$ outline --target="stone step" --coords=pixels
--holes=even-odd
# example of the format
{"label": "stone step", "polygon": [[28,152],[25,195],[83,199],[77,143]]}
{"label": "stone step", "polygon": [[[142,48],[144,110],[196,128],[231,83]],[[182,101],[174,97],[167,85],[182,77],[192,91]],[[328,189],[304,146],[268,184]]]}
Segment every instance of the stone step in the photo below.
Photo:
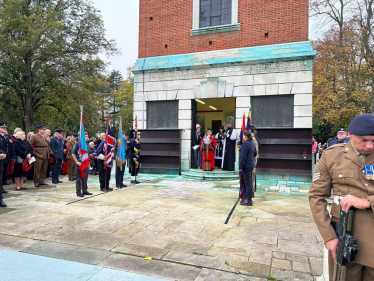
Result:
{"label": "stone step", "polygon": [[211,175],[222,175],[220,174],[227,175],[231,175],[235,174],[235,171],[224,171],[220,169],[217,169],[213,171],[205,171],[202,169],[189,169],[188,173],[198,174]]}
{"label": "stone step", "polygon": [[212,174],[196,173],[182,172],[182,176],[185,178],[198,180],[217,181],[227,181],[236,180],[238,179],[238,175],[232,174],[218,174],[214,175]]}

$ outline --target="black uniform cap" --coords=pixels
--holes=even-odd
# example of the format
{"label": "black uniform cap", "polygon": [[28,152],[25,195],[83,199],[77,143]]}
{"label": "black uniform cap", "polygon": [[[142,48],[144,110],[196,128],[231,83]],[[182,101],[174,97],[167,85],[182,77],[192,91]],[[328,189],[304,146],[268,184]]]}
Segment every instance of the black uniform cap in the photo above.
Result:
{"label": "black uniform cap", "polygon": [[54,133],[58,133],[62,134],[63,131],[60,129],[56,130],[55,129]]}
{"label": "black uniform cap", "polygon": [[346,132],[348,131],[344,128],[337,128],[339,129],[335,132]]}
{"label": "black uniform cap", "polygon": [[351,134],[359,136],[368,136],[366,135],[374,136],[374,114],[371,114],[367,113],[369,114],[364,114],[356,116],[351,122],[348,128],[348,130]]}
{"label": "black uniform cap", "polygon": [[0,122],[0,128],[7,128],[7,123],[3,122]]}
{"label": "black uniform cap", "polygon": [[41,125],[37,125],[36,128],[38,129],[42,129],[44,126],[44,130],[46,126],[45,124],[39,124]]}
{"label": "black uniform cap", "polygon": [[72,133],[72,136],[77,137],[78,137],[78,134],[76,133]]}

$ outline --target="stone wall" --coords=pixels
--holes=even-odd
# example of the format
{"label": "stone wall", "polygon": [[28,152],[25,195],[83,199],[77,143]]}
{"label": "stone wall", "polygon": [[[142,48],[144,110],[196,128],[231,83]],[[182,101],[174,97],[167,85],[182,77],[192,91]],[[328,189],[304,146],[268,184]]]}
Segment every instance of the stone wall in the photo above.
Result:
{"label": "stone wall", "polygon": [[[146,71],[144,78],[142,72],[135,72],[134,97],[134,113],[138,118],[138,127],[146,130],[146,105],[147,101],[168,100],[179,100],[179,110],[178,123],[179,129],[183,129],[181,149],[182,157],[182,172],[190,168],[191,134],[191,100],[195,99],[236,97],[236,122],[235,126],[238,130],[241,126],[243,111],[247,114],[250,106],[252,96],[275,95],[282,95],[287,94],[294,95],[294,128],[312,128],[312,68],[313,62],[310,58],[302,60],[229,66],[212,66],[207,68],[178,70]],[[142,120],[143,94],[143,86],[144,88],[145,112],[144,129]]]}

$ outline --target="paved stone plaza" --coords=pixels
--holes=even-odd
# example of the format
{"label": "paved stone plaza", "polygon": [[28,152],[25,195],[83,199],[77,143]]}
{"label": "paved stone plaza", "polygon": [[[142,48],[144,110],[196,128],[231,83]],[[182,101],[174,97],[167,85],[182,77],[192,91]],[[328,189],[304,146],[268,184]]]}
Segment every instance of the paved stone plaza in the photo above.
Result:
{"label": "paved stone plaza", "polygon": [[[98,176],[89,176],[89,190],[95,194],[82,199],[75,196],[75,182],[69,182],[65,177],[63,185],[51,185],[46,189],[34,189],[30,181],[25,186],[31,188],[24,192],[14,191],[14,185],[5,187],[10,192],[4,196],[9,208],[0,208],[0,248],[36,255],[112,269],[170,280],[268,280],[310,280],[322,274],[323,243],[311,215],[307,198],[307,191],[310,185],[306,183],[268,181],[259,181],[253,208],[238,205],[230,222],[226,226],[224,222],[238,195],[238,181],[220,182],[202,181],[191,181],[180,177],[143,175],[139,177],[141,184],[114,191],[106,194],[99,191]],[[3,264],[1,269],[4,273],[7,269]],[[126,173],[125,184],[130,180]]]}

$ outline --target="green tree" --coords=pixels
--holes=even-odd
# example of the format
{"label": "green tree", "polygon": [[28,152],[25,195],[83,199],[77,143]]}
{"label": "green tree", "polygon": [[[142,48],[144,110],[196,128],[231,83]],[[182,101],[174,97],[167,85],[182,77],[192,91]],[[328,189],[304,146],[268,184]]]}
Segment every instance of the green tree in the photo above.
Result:
{"label": "green tree", "polygon": [[[32,124],[46,120],[50,120],[54,125],[69,127],[71,122],[70,115],[77,115],[79,121],[79,104],[84,104],[86,113],[98,111],[95,94],[99,94],[103,85],[102,73],[105,69],[105,63],[97,57],[99,53],[115,54],[117,50],[114,42],[106,40],[103,22],[99,13],[88,0],[1,0],[0,5],[0,74],[1,115],[16,120],[22,120],[22,126],[27,131],[31,130]],[[64,123],[60,125],[52,116],[56,119],[62,118]],[[70,130],[77,129],[75,124]]]}

